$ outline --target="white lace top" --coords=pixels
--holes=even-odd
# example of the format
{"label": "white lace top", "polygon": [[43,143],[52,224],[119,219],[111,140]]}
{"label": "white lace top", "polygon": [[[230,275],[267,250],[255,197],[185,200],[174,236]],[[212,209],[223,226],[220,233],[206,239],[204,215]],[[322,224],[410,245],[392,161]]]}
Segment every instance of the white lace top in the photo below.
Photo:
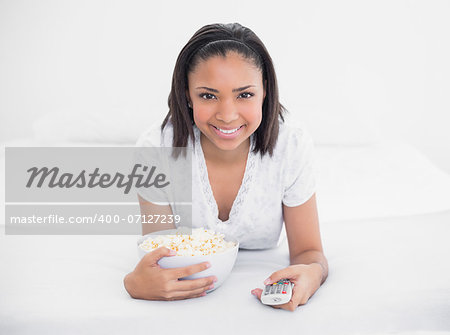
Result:
{"label": "white lace top", "polygon": [[[192,219],[193,227],[203,227],[224,233],[227,236],[232,236],[238,240],[242,249],[263,249],[276,247],[280,240],[280,235],[283,225],[282,204],[291,207],[300,205],[307,201],[315,192],[315,174],[313,168],[313,142],[308,133],[303,129],[290,127],[284,123],[280,123],[279,135],[272,157],[267,154],[263,157],[249,150],[244,177],[237,195],[233,203],[228,220],[223,221],[218,218],[218,208],[209,182],[207,168],[200,141],[200,130],[194,126],[195,142],[195,147],[190,139],[188,146],[193,147],[192,192]],[[138,146],[160,147],[172,147],[173,128],[169,123],[162,134],[159,126],[150,129],[142,134],[137,143]],[[138,193],[145,199],[145,194],[142,190]],[[251,148],[254,144],[254,139],[251,135]]]}

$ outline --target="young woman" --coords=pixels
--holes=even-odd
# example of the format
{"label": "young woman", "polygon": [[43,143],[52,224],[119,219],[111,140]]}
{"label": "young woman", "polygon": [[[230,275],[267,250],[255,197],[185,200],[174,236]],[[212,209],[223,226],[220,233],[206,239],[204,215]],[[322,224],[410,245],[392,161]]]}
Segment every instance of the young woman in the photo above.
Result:
{"label": "young woman", "polygon": [[[139,145],[154,146],[193,147],[193,158],[192,222],[233,236],[239,240],[241,248],[260,249],[276,247],[284,221],[289,247],[291,266],[275,271],[265,280],[264,285],[286,277],[295,283],[291,302],[273,307],[294,310],[299,305],[305,304],[327,277],[328,265],[322,249],[315,195],[315,185],[312,167],[312,141],[304,130],[288,126],[283,119],[284,108],[279,101],[276,76],[271,58],[262,42],[250,29],[236,23],[207,25],[198,30],[181,51],[176,62],[169,99],[169,112],[158,132],[149,131],[140,138]],[[215,277],[181,281],[177,279],[203,270],[209,265],[202,263],[178,269],[162,269],[157,264],[159,258],[170,255],[168,248],[159,248],[146,255],[124,280],[125,287],[133,298],[167,300],[192,298],[205,295],[205,291],[213,287]],[[145,200],[145,195],[141,194],[140,201],[142,213],[171,213],[170,206],[158,206]],[[262,289],[257,288],[251,292],[260,300]]]}

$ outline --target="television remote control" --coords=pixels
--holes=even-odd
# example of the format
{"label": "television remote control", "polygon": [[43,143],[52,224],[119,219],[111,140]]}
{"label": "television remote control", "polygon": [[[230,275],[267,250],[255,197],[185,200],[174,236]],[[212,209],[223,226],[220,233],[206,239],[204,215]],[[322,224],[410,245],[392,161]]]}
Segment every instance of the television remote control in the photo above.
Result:
{"label": "television remote control", "polygon": [[292,295],[292,291],[294,284],[287,279],[283,279],[272,284],[266,285],[261,295],[261,303],[268,305],[278,305],[286,303],[290,301]]}

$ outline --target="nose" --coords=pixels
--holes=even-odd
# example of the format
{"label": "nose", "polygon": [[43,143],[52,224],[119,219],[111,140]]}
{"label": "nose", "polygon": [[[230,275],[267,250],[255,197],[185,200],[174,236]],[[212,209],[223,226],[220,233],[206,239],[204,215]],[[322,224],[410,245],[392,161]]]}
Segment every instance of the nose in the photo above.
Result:
{"label": "nose", "polygon": [[224,101],[218,106],[218,110],[216,113],[216,119],[225,123],[231,123],[239,118],[239,114],[238,110],[233,101],[229,101],[232,99]]}

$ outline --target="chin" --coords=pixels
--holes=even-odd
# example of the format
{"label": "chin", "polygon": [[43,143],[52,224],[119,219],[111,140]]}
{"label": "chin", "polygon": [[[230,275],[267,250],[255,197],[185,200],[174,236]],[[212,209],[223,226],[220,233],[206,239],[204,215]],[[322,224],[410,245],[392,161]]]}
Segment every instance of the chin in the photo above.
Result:
{"label": "chin", "polygon": [[225,151],[231,151],[236,149],[244,142],[242,141],[238,141],[240,142],[232,143],[222,143],[214,142],[214,145],[219,149]]}

